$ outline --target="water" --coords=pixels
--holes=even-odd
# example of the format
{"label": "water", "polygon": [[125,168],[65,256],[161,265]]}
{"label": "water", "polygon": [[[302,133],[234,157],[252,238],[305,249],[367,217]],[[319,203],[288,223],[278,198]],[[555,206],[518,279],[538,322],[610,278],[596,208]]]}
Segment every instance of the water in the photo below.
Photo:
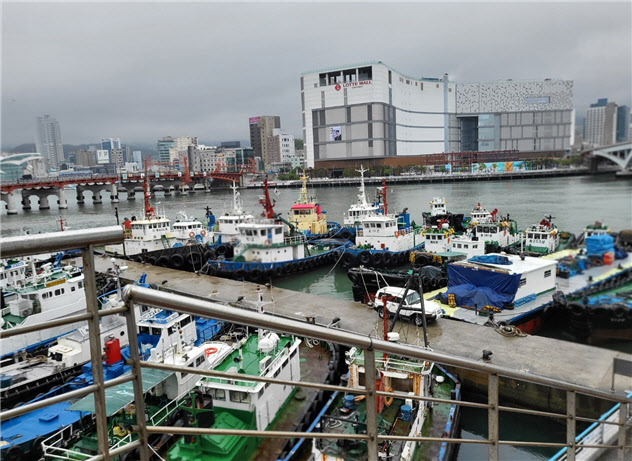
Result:
{"label": "water", "polygon": [[[581,177],[485,182],[471,182],[425,185],[415,184],[394,186],[388,191],[388,206],[391,211],[400,211],[407,207],[413,219],[420,223],[422,211],[429,211],[429,203],[433,197],[442,196],[446,198],[449,210],[456,213],[468,213],[478,201],[490,211],[496,208],[503,214],[509,213],[521,228],[537,223],[546,215],[555,216],[554,221],[561,230],[578,233],[587,225],[599,219],[615,230],[632,228],[632,183],[628,180],[616,180],[613,176]],[[85,193],[86,205],[77,205],[73,191],[67,191],[69,209],[55,210],[55,200],[50,200],[52,210],[37,211],[36,198],[32,198],[33,211],[20,210],[18,215],[7,216],[5,206],[0,213],[2,236],[20,235],[26,230],[33,233],[59,230],[59,224],[55,222],[60,216],[66,219],[65,228],[78,229],[116,224],[114,212],[117,206],[120,218],[142,215],[142,194],[136,194],[136,201],[127,201],[124,193],[119,194],[121,202],[117,204],[110,203],[108,194],[102,194],[104,204],[92,205],[90,192]],[[345,299],[352,299],[351,283],[341,268],[321,268],[310,273],[282,279],[275,282],[279,287]],[[232,207],[232,196],[230,190],[218,190],[208,194],[201,192],[189,195],[164,197],[160,192],[152,202],[172,220],[180,210],[201,219],[207,206],[218,216]],[[512,414],[501,417],[501,438],[514,440],[564,441],[565,426],[546,418],[536,418]],[[343,214],[356,199],[357,187],[331,187],[314,190],[330,221],[342,221]],[[462,413],[463,438],[485,438],[487,415],[479,410],[463,408]],[[503,446],[500,449],[501,459],[546,459],[558,450]],[[299,193],[297,189],[283,189],[271,195],[276,199],[276,210],[285,216]],[[487,459],[487,447],[482,445],[463,445],[459,452],[459,460]],[[242,199],[246,210],[255,213],[262,211],[258,201],[260,190],[242,190]],[[371,198],[375,189],[368,187]],[[619,348],[622,342],[608,347]]]}

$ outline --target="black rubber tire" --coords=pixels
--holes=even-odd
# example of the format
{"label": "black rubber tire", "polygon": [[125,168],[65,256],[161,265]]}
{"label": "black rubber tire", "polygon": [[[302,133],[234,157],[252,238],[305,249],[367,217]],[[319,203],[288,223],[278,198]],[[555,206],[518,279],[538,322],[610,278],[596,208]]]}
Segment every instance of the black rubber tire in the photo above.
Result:
{"label": "black rubber tire", "polygon": [[392,265],[392,255],[389,251],[385,251],[383,254],[383,264],[388,267]]}
{"label": "black rubber tire", "polygon": [[263,280],[264,282],[268,282],[269,281],[275,277],[275,274],[273,269],[268,269],[263,272]]}
{"label": "black rubber tire", "polygon": [[281,267],[276,267],[272,269],[274,273],[274,277],[277,278],[282,276],[283,274],[283,272]]}
{"label": "black rubber tire", "polygon": [[202,261],[202,256],[199,252],[195,251],[193,251],[188,257],[187,259],[192,262],[193,266],[196,267],[200,266],[200,265]]}
{"label": "black rubber tire", "polygon": [[254,269],[252,270],[247,272],[246,278],[247,280],[255,283],[259,283],[262,279],[263,275],[262,271],[258,269]]}
{"label": "black rubber tire", "polygon": [[362,265],[366,265],[370,262],[371,256],[370,252],[365,250],[359,253],[357,258],[360,264]]}
{"label": "black rubber tire", "polygon": [[242,269],[237,269],[239,270],[234,271],[232,275],[234,279],[239,280],[244,280],[247,274],[247,272],[246,271]]}
{"label": "black rubber tire", "polygon": [[170,266],[175,269],[181,269],[184,267],[185,263],[185,258],[180,254],[175,253],[171,258],[170,262]]}
{"label": "black rubber tire", "polygon": [[162,257],[158,258],[155,264],[156,266],[165,267],[169,267],[170,260],[169,259],[167,256],[160,256]]}
{"label": "black rubber tire", "polygon": [[344,239],[348,240],[350,239],[352,235],[351,232],[345,229],[340,233],[340,237]]}
{"label": "black rubber tire", "polygon": [[341,264],[345,267],[352,267],[356,265],[356,257],[351,253],[347,253],[349,252],[343,254],[341,260]]}
{"label": "black rubber tire", "polygon": [[6,453],[4,457],[3,455],[3,460],[10,461],[16,461],[21,459],[23,455],[23,450],[18,446],[13,446],[6,450]]}
{"label": "black rubber tire", "polygon": [[295,270],[294,268],[294,264],[292,263],[288,263],[284,265],[281,270],[282,270],[283,275],[287,275],[291,274]]}
{"label": "black rubber tire", "polygon": [[384,262],[382,253],[378,251],[378,252],[372,254],[371,257],[371,264],[374,266],[378,267],[382,266]]}
{"label": "black rubber tire", "polygon": [[227,250],[226,245],[222,244],[220,244],[216,249],[216,253],[219,255],[225,255]]}
{"label": "black rubber tire", "polygon": [[402,262],[403,264],[407,264],[410,263],[410,256],[412,252],[410,251],[412,250],[408,250],[404,253],[404,257]]}
{"label": "black rubber tire", "polygon": [[567,306],[572,316],[580,318],[585,316],[586,312],[586,307],[584,304],[577,302],[572,302],[567,305]]}
{"label": "black rubber tire", "polygon": [[147,258],[146,262],[152,265],[154,265],[156,264],[157,258],[153,256],[151,256]]}
{"label": "black rubber tire", "polygon": [[384,317],[384,307],[380,307],[376,310],[378,310],[378,315],[380,319],[383,319]]}

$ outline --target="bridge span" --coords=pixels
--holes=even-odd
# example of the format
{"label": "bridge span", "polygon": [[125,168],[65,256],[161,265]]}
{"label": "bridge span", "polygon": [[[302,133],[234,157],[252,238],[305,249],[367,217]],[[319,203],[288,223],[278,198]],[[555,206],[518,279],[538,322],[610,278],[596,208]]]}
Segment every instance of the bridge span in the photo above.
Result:
{"label": "bridge span", "polygon": [[[75,192],[77,204],[84,204],[86,199],[86,192],[91,192],[93,204],[100,204],[103,200],[103,194],[109,194],[111,203],[119,203],[119,192],[125,192],[128,200],[135,200],[137,191],[142,193],[144,174],[111,175],[105,174],[93,174],[95,175],[62,178],[58,177],[41,178],[30,180],[3,181],[0,187],[1,200],[7,203],[7,214],[17,214],[19,205],[25,210],[31,210],[31,197],[37,197],[39,210],[50,209],[50,197],[55,198],[59,209],[68,209],[67,194]],[[186,194],[191,192],[200,191],[210,192],[211,182],[216,181],[231,183],[235,182],[242,185],[244,172],[233,172],[216,171],[203,173],[183,174],[179,172],[157,173],[149,173],[151,192],[162,191],[166,196],[175,193]]]}
{"label": "bridge span", "polygon": [[[606,159],[615,164],[620,168],[622,172],[629,172],[632,168],[632,142],[628,141],[620,143],[606,146],[600,146],[584,152],[584,155],[595,160]],[[597,163],[594,161],[593,170],[597,169]]]}

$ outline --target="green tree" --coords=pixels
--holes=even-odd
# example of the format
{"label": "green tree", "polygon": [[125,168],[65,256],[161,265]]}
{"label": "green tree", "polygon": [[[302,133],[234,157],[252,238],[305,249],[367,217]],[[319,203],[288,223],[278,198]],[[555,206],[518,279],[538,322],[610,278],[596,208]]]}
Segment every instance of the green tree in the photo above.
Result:
{"label": "green tree", "polygon": [[295,138],[294,141],[296,151],[297,150],[302,150],[304,147],[304,140],[299,138]]}
{"label": "green tree", "polygon": [[477,168],[479,172],[481,172],[485,171],[486,167],[485,163],[481,162],[482,163],[479,163]]}

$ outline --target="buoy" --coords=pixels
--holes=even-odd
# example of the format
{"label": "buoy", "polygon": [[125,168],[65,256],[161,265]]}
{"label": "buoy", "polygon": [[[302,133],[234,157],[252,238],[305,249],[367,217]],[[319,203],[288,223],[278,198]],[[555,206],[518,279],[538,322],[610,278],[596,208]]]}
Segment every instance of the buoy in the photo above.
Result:
{"label": "buoy", "polygon": [[189,237],[193,238],[195,235],[196,234],[192,231],[189,233]]}
{"label": "buoy", "polygon": [[205,353],[206,357],[208,357],[213,354],[217,353],[218,349],[215,347],[210,347],[205,349]]}
{"label": "buoy", "polygon": [[205,230],[201,230],[200,234],[203,236],[207,235],[206,234],[206,231]]}

